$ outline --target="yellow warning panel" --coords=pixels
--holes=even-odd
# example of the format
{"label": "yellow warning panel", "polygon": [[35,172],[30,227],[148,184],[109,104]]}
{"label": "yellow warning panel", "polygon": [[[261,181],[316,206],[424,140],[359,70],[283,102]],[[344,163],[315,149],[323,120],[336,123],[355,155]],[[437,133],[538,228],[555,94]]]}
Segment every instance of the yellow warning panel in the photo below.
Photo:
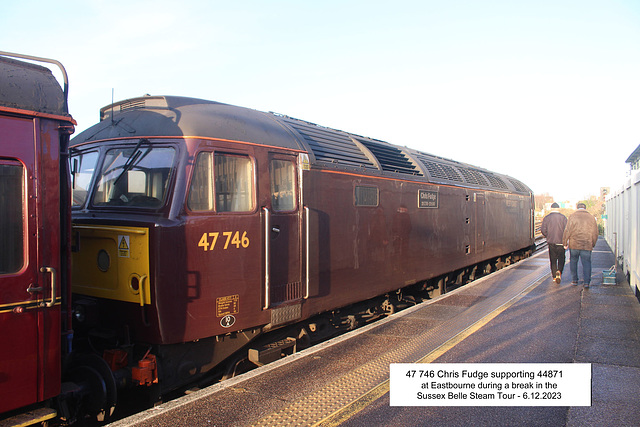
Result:
{"label": "yellow warning panel", "polygon": [[141,304],[151,304],[150,290],[151,286],[149,266],[149,233],[147,228],[135,227],[124,227],[88,224],[75,224],[73,228],[74,239],[76,244],[72,256],[72,291],[77,294]]}

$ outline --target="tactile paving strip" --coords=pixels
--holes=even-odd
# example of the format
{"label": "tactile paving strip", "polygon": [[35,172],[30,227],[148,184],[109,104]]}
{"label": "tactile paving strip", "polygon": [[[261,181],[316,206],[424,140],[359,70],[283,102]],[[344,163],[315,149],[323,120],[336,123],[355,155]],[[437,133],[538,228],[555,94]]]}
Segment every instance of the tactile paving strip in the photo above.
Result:
{"label": "tactile paving strip", "polygon": [[367,393],[389,378],[389,363],[411,363],[416,362],[477,322],[513,299],[548,275],[545,262],[543,267],[521,269],[514,268],[500,279],[508,282],[507,286],[494,296],[479,301],[459,315],[430,330],[418,331],[403,344],[361,366],[350,373],[339,378],[296,402],[257,421],[253,426],[305,426],[317,424]]}

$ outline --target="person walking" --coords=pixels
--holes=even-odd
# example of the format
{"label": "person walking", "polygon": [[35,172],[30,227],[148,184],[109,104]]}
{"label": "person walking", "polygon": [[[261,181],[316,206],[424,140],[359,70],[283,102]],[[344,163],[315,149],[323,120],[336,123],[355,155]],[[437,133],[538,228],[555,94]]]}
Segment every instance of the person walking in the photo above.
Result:
{"label": "person walking", "polygon": [[561,283],[561,278],[565,263],[565,249],[563,243],[563,234],[568,221],[565,215],[559,212],[559,205],[554,202],[551,206],[551,212],[543,218],[541,230],[547,241],[552,277],[558,285]]}
{"label": "person walking", "polygon": [[577,203],[577,211],[570,215],[563,236],[563,246],[570,249],[570,269],[572,277],[572,285],[578,285],[578,261],[580,258],[583,269],[583,276],[584,288],[589,287],[591,276],[591,256],[593,248],[597,242],[598,234],[598,229],[596,221],[593,215],[588,212],[584,203]]}

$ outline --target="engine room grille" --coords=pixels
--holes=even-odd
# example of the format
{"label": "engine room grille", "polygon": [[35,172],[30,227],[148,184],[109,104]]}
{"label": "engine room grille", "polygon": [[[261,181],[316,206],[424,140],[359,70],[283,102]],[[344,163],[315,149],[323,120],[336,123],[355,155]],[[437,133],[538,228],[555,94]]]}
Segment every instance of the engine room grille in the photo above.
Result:
{"label": "engine room grille", "polygon": [[466,182],[470,184],[481,186],[489,186],[489,183],[481,173],[471,169],[463,168],[457,168],[463,176]]}
{"label": "engine room grille", "polygon": [[438,179],[450,181],[460,182],[464,182],[461,176],[456,169],[449,165],[444,164],[435,162],[421,155],[417,155],[418,158],[425,166],[430,175],[434,179]]}
{"label": "engine room grille", "polygon": [[[471,187],[489,188],[504,191],[511,191],[507,181],[513,186],[518,193],[529,193],[528,187],[514,179],[495,175],[490,172],[475,168],[470,165],[411,150],[412,158],[407,156],[401,148],[384,142],[317,125],[313,123],[286,116],[276,115],[280,121],[287,125],[301,136],[315,157],[315,161],[362,169],[377,171],[379,164],[382,171],[417,176],[424,176],[424,170],[428,172],[430,180],[435,182],[450,183],[454,185],[467,184]],[[424,169],[415,163],[415,159],[423,165]]]}
{"label": "engine room grille", "polygon": [[369,149],[381,165],[383,171],[402,173],[406,174],[422,176],[422,174],[409,160],[401,150],[394,146],[387,144],[361,139],[356,139],[368,149]]}
{"label": "engine room grille", "polygon": [[484,176],[488,179],[492,187],[506,190],[508,188],[504,181],[498,177],[489,173],[484,172]]}
{"label": "engine room grille", "polygon": [[377,170],[377,168],[366,156],[349,136],[349,134],[287,117],[281,117],[286,123],[301,134],[311,149],[317,160],[326,162],[352,166],[360,168],[373,169]]}
{"label": "engine room grille", "polygon": [[145,100],[143,99],[135,99],[122,103],[118,105],[119,111],[124,111],[132,109],[143,108],[145,107]]}
{"label": "engine room grille", "polygon": [[510,183],[514,186],[517,192],[528,193],[529,193],[529,191],[527,187],[519,181],[512,178],[509,178]]}

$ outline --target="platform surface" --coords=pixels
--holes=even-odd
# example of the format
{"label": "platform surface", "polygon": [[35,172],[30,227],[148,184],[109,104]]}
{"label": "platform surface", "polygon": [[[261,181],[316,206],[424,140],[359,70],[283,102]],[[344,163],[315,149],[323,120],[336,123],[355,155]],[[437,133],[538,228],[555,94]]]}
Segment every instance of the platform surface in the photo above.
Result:
{"label": "platform surface", "polygon": [[[640,305],[620,273],[616,285],[602,285],[602,272],[613,265],[614,257],[605,241],[600,239],[594,250],[591,287],[572,286],[567,258],[564,281],[560,284],[551,281],[547,250],[446,295],[411,308],[381,321],[253,371],[117,422],[113,426],[274,426],[279,425],[408,426],[417,425],[444,426],[632,426],[640,425]],[[471,407],[421,407],[389,406],[389,363],[417,363],[590,363],[592,367],[591,405],[575,407],[515,407],[493,406]]]}

